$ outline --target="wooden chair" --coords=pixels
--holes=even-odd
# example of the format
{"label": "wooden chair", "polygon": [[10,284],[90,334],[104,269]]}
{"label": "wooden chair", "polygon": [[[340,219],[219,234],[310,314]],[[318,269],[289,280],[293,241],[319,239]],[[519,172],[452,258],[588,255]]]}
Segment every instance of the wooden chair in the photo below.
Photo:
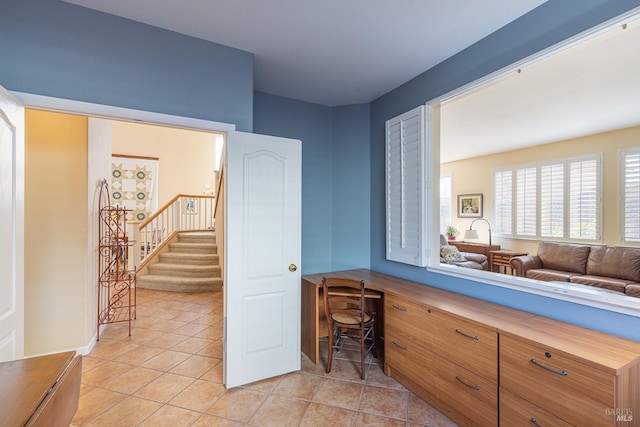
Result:
{"label": "wooden chair", "polygon": [[375,313],[368,311],[365,302],[365,286],[364,281],[340,278],[328,278],[322,277],[324,305],[328,326],[329,336],[328,357],[326,369],[327,373],[331,372],[334,350],[340,351],[345,341],[350,338],[355,340],[360,344],[361,378],[365,380],[365,357],[371,350],[377,359],[375,331]]}

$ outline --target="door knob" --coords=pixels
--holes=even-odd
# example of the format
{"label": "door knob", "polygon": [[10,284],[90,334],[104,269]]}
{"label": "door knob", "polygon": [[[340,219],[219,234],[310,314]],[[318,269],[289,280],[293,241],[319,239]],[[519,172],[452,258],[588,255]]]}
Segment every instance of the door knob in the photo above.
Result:
{"label": "door knob", "polygon": [[288,271],[295,272],[297,270],[297,266],[294,264],[290,264],[288,268],[290,270]]}

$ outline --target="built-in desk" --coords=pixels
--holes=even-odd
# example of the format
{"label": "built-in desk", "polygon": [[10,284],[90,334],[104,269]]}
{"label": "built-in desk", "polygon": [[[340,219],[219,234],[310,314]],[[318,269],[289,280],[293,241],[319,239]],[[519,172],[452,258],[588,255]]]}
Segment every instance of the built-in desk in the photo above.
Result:
{"label": "built-in desk", "polygon": [[326,321],[322,315],[321,280],[323,276],[364,280],[367,287],[382,293],[384,329],[384,372],[438,409],[461,426],[483,427],[532,425],[640,426],[640,343],[499,305],[384,274],[362,269],[302,276],[302,349],[315,363],[319,360],[318,339],[326,333]]}
{"label": "built-in desk", "polygon": [[[337,277],[358,280],[364,280],[366,288],[385,294],[391,294],[429,305],[446,307],[448,311],[492,325],[521,320],[532,315],[505,307],[428,286],[415,282],[365,269],[356,269],[334,272],[329,272],[302,276],[301,303],[301,343],[302,351],[316,364],[320,360],[319,349],[319,339],[328,335],[322,295],[322,277]],[[378,323],[383,325],[384,314],[383,310],[378,310]],[[378,335],[384,337],[384,330],[380,326]]]}

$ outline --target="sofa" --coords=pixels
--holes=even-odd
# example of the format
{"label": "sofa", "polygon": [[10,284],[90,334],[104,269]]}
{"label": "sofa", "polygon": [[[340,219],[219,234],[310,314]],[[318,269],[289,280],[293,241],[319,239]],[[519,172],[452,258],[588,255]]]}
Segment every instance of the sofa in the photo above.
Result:
{"label": "sofa", "polygon": [[512,258],[510,263],[517,276],[546,281],[559,281],[592,286],[619,292],[636,297],[640,297],[640,248],[618,247],[612,247],[597,245],[592,246],[586,245],[551,242],[540,242],[536,256],[521,256]]}
{"label": "sofa", "polygon": [[445,236],[441,234],[440,237],[440,262],[467,268],[470,268],[480,270],[489,270],[489,263],[487,257],[483,254],[464,252],[459,251],[455,246],[449,245],[448,241]]}

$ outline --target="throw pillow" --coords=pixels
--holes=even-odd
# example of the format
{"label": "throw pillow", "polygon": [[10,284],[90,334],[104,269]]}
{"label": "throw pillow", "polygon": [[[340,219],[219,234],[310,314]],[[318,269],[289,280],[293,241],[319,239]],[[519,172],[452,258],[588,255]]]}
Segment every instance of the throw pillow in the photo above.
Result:
{"label": "throw pillow", "polygon": [[445,261],[447,263],[451,264],[455,262],[463,262],[468,260],[459,252],[457,247],[453,246],[443,245],[440,249],[440,255]]}

